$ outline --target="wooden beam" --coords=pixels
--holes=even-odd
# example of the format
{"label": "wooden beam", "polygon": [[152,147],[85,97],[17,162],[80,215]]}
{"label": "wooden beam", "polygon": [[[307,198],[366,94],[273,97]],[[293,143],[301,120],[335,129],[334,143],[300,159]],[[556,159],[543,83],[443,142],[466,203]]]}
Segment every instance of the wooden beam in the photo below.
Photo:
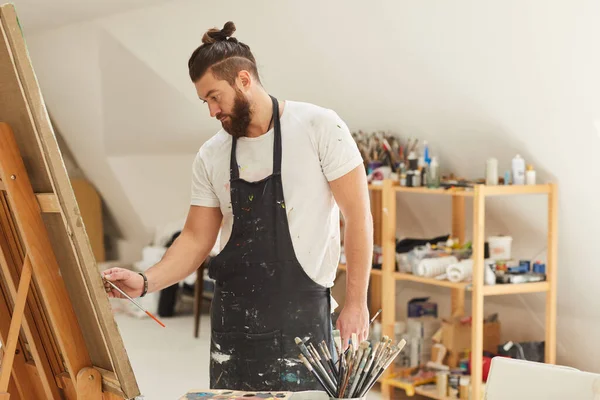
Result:
{"label": "wooden beam", "polygon": [[[458,196],[454,195],[452,198],[452,238],[457,238],[462,246],[465,242],[465,233],[466,229],[465,226],[466,221],[465,216],[465,196]],[[452,289],[451,294],[451,316],[465,316],[465,291],[461,289]]]}
{"label": "wooden beam", "polygon": [[[382,232],[381,239],[383,255],[383,260],[381,281],[382,293],[382,335],[386,335],[391,338],[395,338],[396,306],[396,279],[394,279],[396,260],[396,193],[393,189],[393,182],[390,180],[385,180],[383,184],[381,209],[382,211]],[[388,384],[382,383],[381,390],[383,398],[392,398],[392,392],[393,388]],[[387,377],[394,371],[392,366],[382,376],[384,382]]]}
{"label": "wooden beam", "polygon": [[[53,373],[48,356],[49,349],[45,349],[41,338],[36,328],[36,324],[31,311],[26,309],[23,324],[23,328],[36,368],[35,374],[29,374],[22,368],[13,371],[18,374],[18,386],[26,387],[26,393],[43,391],[44,398],[57,400],[61,398],[57,387],[54,383]],[[19,254],[15,255],[14,253],[20,253],[19,249],[9,247],[16,244],[8,240],[9,235],[12,235],[14,242],[14,233],[7,232],[12,228],[8,219],[9,212],[5,197],[0,195],[0,269],[7,287],[8,294],[11,298],[15,299],[17,295],[17,288],[15,283],[18,278],[14,257],[25,260]],[[16,364],[17,367],[24,363],[24,357],[22,352],[19,356],[19,363]],[[40,388],[32,382],[33,377],[40,378]],[[0,326],[4,324],[4,320],[1,320]],[[8,316],[8,312],[0,314]],[[30,299],[30,306],[33,298],[33,295]],[[8,310],[8,304],[4,307]]]}
{"label": "wooden beam", "polygon": [[22,270],[16,297],[14,300],[15,304],[13,310],[11,322],[2,360],[0,374],[0,392],[7,392],[15,355],[17,348],[18,336],[21,329],[24,313],[32,275],[31,264],[28,257],[26,257]]}
{"label": "wooden beam", "polygon": [[52,193],[43,193],[39,194],[35,194],[42,213],[60,213],[61,209],[56,195]]}
{"label": "wooden beam", "polygon": [[[60,213],[61,211],[59,202],[57,196],[53,193],[37,193],[35,195],[41,210],[44,213]],[[4,183],[0,180],[0,191],[6,191]]]}
{"label": "wooden beam", "polygon": [[556,334],[557,292],[557,265],[558,219],[558,194],[556,184],[551,184],[548,197],[547,260],[546,278],[549,285],[549,291],[546,296],[546,315],[545,319],[546,323],[545,336],[545,362],[551,364],[556,363]]}
{"label": "wooden beam", "polygon": [[47,230],[36,202],[32,187],[11,128],[6,123],[0,123],[0,175],[6,186],[11,202],[12,211],[20,228],[21,236],[25,245],[27,254],[31,261],[39,288],[44,298],[53,329],[56,334],[57,340],[68,371],[73,381],[76,381],[76,374],[84,368],[92,365],[85,341],[65,286]]}
{"label": "wooden beam", "polygon": [[472,299],[472,317],[471,338],[472,342],[471,355],[471,387],[472,399],[477,400],[481,400],[482,365],[483,343],[483,324],[484,320],[483,316],[484,300],[483,288],[484,266],[484,249],[485,227],[485,189],[482,184],[475,187],[473,206],[473,258]]}

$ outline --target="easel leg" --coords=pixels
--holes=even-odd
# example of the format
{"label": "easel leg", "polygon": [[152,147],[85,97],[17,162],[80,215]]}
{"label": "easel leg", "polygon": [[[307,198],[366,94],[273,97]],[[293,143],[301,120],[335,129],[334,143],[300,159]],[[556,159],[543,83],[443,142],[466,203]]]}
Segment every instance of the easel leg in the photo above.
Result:
{"label": "easel leg", "polygon": [[100,372],[93,368],[83,368],[77,375],[77,399],[86,400],[103,400],[102,387],[102,381]]}
{"label": "easel leg", "polygon": [[7,391],[11,374],[13,361],[14,359],[18,337],[21,326],[31,279],[31,264],[28,256],[26,257],[22,272],[16,299],[4,355],[2,362],[2,368],[0,374],[0,393]]}

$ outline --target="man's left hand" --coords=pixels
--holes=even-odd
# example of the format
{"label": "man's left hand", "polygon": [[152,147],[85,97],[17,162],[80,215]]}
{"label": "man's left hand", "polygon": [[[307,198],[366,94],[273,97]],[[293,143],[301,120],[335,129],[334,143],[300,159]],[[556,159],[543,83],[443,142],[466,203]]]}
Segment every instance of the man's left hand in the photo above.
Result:
{"label": "man's left hand", "polygon": [[348,303],[347,301],[336,323],[336,327],[340,331],[342,342],[342,350],[345,351],[348,346],[349,339],[351,339],[352,334],[356,333],[358,337],[359,343],[367,339],[369,332],[369,313],[366,302],[354,303]]}

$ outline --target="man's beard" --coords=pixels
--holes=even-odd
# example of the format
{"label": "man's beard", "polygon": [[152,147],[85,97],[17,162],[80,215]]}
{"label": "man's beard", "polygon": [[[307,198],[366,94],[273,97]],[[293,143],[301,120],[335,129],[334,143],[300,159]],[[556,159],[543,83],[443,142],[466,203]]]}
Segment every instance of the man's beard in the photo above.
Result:
{"label": "man's beard", "polygon": [[251,121],[252,111],[249,102],[239,89],[236,88],[236,96],[234,100],[234,105],[231,114],[227,115],[228,119],[222,122],[222,125],[225,130],[234,137],[238,138],[246,135],[248,127]]}

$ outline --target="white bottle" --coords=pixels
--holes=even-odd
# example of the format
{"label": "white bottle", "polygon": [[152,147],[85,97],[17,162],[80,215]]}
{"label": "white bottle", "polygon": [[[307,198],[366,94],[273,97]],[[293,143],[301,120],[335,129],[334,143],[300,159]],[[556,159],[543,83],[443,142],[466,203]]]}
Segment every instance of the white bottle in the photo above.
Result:
{"label": "white bottle", "polygon": [[526,176],[526,185],[535,185],[536,183],[536,171],[534,170],[532,165],[528,165],[527,167]]}
{"label": "white bottle", "polygon": [[493,158],[491,158],[486,161],[486,185],[497,185],[498,183],[498,163],[497,159]]}
{"label": "white bottle", "polygon": [[512,179],[514,185],[525,185],[525,162],[523,158],[518,154],[512,159],[512,175],[513,175]]}

